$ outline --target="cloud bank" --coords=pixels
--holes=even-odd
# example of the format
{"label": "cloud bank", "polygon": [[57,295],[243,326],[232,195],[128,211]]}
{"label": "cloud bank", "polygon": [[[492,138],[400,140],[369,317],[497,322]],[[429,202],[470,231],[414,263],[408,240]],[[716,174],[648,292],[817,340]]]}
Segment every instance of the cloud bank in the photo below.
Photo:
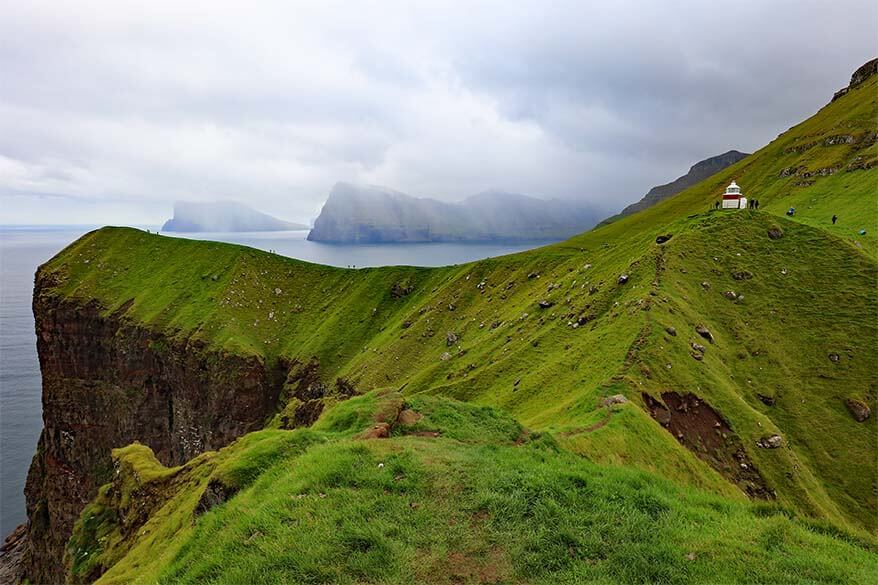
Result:
{"label": "cloud bank", "polygon": [[101,1],[43,2],[38,0],[7,5],[0,23],[0,223],[158,223],[169,216],[173,200],[237,200],[294,222],[313,219],[335,181],[386,185],[411,194],[455,200],[488,188],[589,201],[610,213],[639,198],[650,186],[673,179],[698,160],[734,148],[751,152],[825,104],[855,68],[874,55],[878,4],[866,1],[744,1],[726,5],[697,2],[418,2],[210,3]]}

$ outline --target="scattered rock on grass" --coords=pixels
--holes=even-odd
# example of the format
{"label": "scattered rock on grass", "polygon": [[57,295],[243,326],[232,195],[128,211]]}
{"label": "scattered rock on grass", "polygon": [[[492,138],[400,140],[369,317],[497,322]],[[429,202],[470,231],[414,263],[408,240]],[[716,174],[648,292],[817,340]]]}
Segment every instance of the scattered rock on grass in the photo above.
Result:
{"label": "scattered rock on grass", "polygon": [[423,418],[420,413],[410,408],[405,408],[401,410],[397,418],[397,422],[402,425],[408,426],[413,425]]}
{"label": "scattered rock on grass", "polygon": [[607,406],[608,407],[617,404],[623,404],[628,402],[627,398],[621,394],[617,394],[604,398],[602,402],[603,406]]}
{"label": "scattered rock on grass", "polygon": [[618,279],[618,283],[620,284],[624,284],[628,282],[629,278],[630,277],[626,274],[622,274]]}
{"label": "scattered rock on grass", "polygon": [[846,400],[846,405],[854,419],[858,422],[863,422],[871,416],[871,410],[869,406],[858,399],[850,398]]}
{"label": "scattered rock on grass", "polygon": [[675,327],[669,326],[665,328],[665,330],[668,334],[672,336],[676,336],[677,334]]}
{"label": "scattered rock on grass", "polygon": [[693,342],[691,345],[692,349],[699,352],[704,353],[706,348],[702,345],[698,343]]}
{"label": "scattered rock on grass", "polygon": [[839,363],[840,359],[840,355],[838,353],[832,352],[828,354],[828,358],[834,363]]}
{"label": "scattered rock on grass", "polygon": [[440,357],[440,360],[445,361],[446,361],[450,360],[452,356],[451,355],[449,352],[443,352]]}
{"label": "scattered rock on grass", "polygon": [[738,295],[733,291],[729,290],[723,293],[723,296],[729,300],[734,301],[738,299]]}
{"label": "scattered rock on grass", "polygon": [[410,294],[414,290],[414,286],[410,282],[406,281],[401,281],[394,284],[391,289],[391,294],[393,298],[401,298],[406,296]]}
{"label": "scattered rock on grass", "polygon": [[776,402],[776,398],[773,396],[757,393],[757,397],[758,397],[760,401],[769,406],[773,406]]}
{"label": "scattered rock on grass", "polygon": [[538,302],[538,306],[543,309],[551,308],[554,304],[554,302],[544,299],[543,299]]}
{"label": "scattered rock on grass", "polygon": [[782,238],[784,234],[782,230],[779,226],[773,226],[768,229],[767,233],[769,238],[773,240],[777,240]]}
{"label": "scattered rock on grass", "polygon": [[655,240],[657,244],[662,244],[666,242],[672,238],[672,234],[664,234],[666,235],[661,235],[657,236]]}
{"label": "scattered rock on grass", "polygon": [[446,333],[446,345],[450,347],[450,346],[454,345],[458,340],[459,342],[459,336],[455,333],[451,331],[450,331]]}
{"label": "scattered rock on grass", "polygon": [[372,439],[389,438],[390,434],[390,425],[385,422],[377,424],[366,431],[361,436],[362,439]]}
{"label": "scattered rock on grass", "polygon": [[695,328],[696,333],[697,333],[703,338],[707,340],[711,343],[714,343],[714,338],[712,334],[709,329],[702,325],[697,325]]}
{"label": "scattered rock on grass", "polygon": [[753,274],[746,270],[741,270],[739,271],[732,271],[731,273],[732,277],[736,280],[748,280],[753,278]]}
{"label": "scattered rock on grass", "polygon": [[782,445],[783,441],[782,437],[776,434],[771,436],[763,437],[757,441],[757,446],[767,449],[774,449],[778,448]]}

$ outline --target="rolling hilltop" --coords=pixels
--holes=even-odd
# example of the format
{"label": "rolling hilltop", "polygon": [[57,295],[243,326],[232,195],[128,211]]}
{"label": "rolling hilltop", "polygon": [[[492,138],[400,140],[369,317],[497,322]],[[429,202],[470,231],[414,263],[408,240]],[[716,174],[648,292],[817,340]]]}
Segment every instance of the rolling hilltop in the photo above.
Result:
{"label": "rolling hilltop", "polygon": [[[454,267],[346,270],[310,264],[234,245],[166,238],[130,229],[106,228],[88,234],[39,269],[34,301],[44,385],[44,429],[27,485],[29,525],[25,569],[32,580],[112,583],[279,582],[866,582],[878,572],[878,482],[875,472],[878,388],[878,260],[876,202],[878,179],[878,75],[871,75],[757,152],[650,208],[548,247]],[[760,211],[708,211],[732,178],[761,203]]]}
{"label": "rolling hilltop", "polygon": [[334,186],[309,235],[308,240],[341,243],[441,242],[543,241],[564,239],[594,226],[599,218],[594,209],[569,201],[543,200],[517,194],[498,192],[485,192],[456,203],[449,203],[427,198],[417,198],[389,189],[339,183]]}

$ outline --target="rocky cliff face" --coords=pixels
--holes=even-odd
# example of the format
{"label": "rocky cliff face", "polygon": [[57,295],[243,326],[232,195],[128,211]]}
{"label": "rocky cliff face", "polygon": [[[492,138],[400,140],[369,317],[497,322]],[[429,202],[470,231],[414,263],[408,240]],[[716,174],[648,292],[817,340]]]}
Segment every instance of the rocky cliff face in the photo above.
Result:
{"label": "rocky cliff face", "polygon": [[867,62],[861,66],[852,74],[850,82],[848,86],[837,91],[832,99],[833,102],[861,84],[873,75],[878,74],[878,57]]}
{"label": "rocky cliff face", "polygon": [[111,479],[112,464],[109,450],[138,441],[149,446],[164,465],[179,465],[203,451],[220,448],[241,435],[261,427],[274,410],[286,372],[280,367],[268,367],[260,357],[224,354],[209,350],[194,339],[173,339],[162,333],[148,330],[126,319],[127,305],[109,316],[94,303],[82,304],[53,295],[51,276],[38,272],[34,296],[34,309],[43,386],[43,408],[44,428],[27,479],[28,545],[23,562],[25,575],[37,583],[63,582],[62,555],[73,525],[85,504],[95,496],[98,487]]}

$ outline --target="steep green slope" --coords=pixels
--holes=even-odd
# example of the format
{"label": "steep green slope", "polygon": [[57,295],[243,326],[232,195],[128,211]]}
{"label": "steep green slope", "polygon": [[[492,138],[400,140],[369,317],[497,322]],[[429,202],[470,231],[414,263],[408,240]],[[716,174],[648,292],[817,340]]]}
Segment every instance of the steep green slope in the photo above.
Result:
{"label": "steep green slope", "polygon": [[[577,534],[612,517],[623,523],[637,496],[623,487],[631,481],[674,502],[670,516],[710,526],[698,537],[729,580],[784,581],[794,574],[810,580],[854,580],[875,554],[835,549],[849,545],[812,535],[813,523],[788,518],[792,513],[821,520],[843,541],[853,534],[871,544],[878,533],[878,480],[875,473],[876,417],[857,423],[845,407],[849,399],[878,407],[878,268],[875,239],[877,78],[873,77],[736,165],[654,207],[553,246],[459,266],[431,269],[407,267],[349,270],[314,265],[232,245],[165,238],[128,229],[105,228],[84,237],[40,269],[55,284],[43,293],[90,305],[172,338],[192,339],[226,352],[256,356],[268,367],[290,372],[288,381],[313,380],[362,393],[391,387],[417,405],[437,395],[493,407],[547,438],[534,451],[508,446],[509,438],[452,437],[469,420],[458,413],[441,426],[442,437],[399,438],[317,448],[316,460],[349,461],[351,449],[368,461],[398,447],[408,454],[404,470],[427,469],[418,486],[434,514],[465,522],[449,511],[474,509],[468,498],[489,480],[470,468],[481,462],[486,477],[508,478],[515,468],[540,485],[564,485],[563,469],[608,477],[592,500],[566,501],[565,488],[544,488],[527,497],[529,506],[598,508],[597,516],[570,514],[569,534]],[[465,531],[458,541],[446,541],[431,516],[378,544],[366,535],[361,556],[334,539],[310,558],[283,556],[306,524],[319,542],[336,520],[331,507],[308,508],[308,520],[277,524],[281,494],[298,480],[241,446],[253,441],[296,442],[295,457],[337,434],[369,423],[342,396],[324,401],[327,409],[312,431],[290,430],[304,405],[290,382],[266,431],[240,440],[235,465],[253,465],[247,473],[267,507],[246,521],[268,523],[243,537],[230,520],[193,519],[191,512],[221,456],[207,454],[177,471],[152,470],[172,485],[159,491],[178,502],[164,514],[142,512],[131,525],[150,519],[155,538],[120,532],[101,542],[93,532],[110,529],[97,509],[83,514],[72,551],[75,572],[82,576],[93,570],[80,556],[99,547],[104,568],[125,557],[106,577],[138,570],[137,562],[154,562],[164,538],[176,543],[147,574],[184,579],[217,571],[199,544],[229,538],[221,558],[238,553],[243,577],[293,567],[332,579],[338,570],[386,582],[415,576],[419,558],[433,576],[445,551],[460,551],[471,581],[484,568],[465,559],[491,552],[467,547],[479,541],[507,543],[533,521],[533,511],[517,520]],[[543,574],[525,560],[538,546],[499,550],[497,565],[507,569],[494,580],[569,580],[706,579],[708,569],[678,559],[699,540],[675,521],[620,533],[619,542],[647,541],[669,554],[626,575],[572,546],[571,560],[542,559],[555,572]],[[760,211],[707,211],[732,177],[761,204]],[[803,562],[798,545],[859,559],[852,568]],[[775,546],[767,531],[791,547],[783,562],[760,558],[750,569],[734,559]],[[105,489],[95,505],[111,510],[128,508],[117,487]],[[358,506],[377,506],[373,492],[344,492],[353,519]],[[220,509],[257,510],[261,504],[242,493]],[[315,487],[348,486],[347,466]],[[558,513],[534,530],[542,538],[565,521]],[[247,540],[257,532],[270,540],[265,549]],[[402,512],[389,510],[378,524],[398,521]],[[607,407],[605,398],[619,394],[628,401]],[[776,501],[767,507],[747,504],[748,498]],[[789,511],[759,519],[777,504]],[[789,205],[798,207],[793,219],[782,216]],[[505,491],[492,483],[483,496]],[[657,235],[673,235],[666,243],[656,244]],[[842,218],[835,227],[828,220],[833,212]],[[828,573],[801,573],[822,566]]]}
{"label": "steep green slope", "polygon": [[[394,384],[409,393],[428,391],[499,407],[529,426],[565,434],[572,449],[599,461],[627,463],[731,496],[741,492],[675,438],[661,430],[643,408],[631,408],[591,432],[579,432],[605,420],[601,397],[621,393],[640,404],[640,392],[694,392],[720,410],[781,501],[846,524],[874,527],[873,476],[855,472],[870,463],[875,436],[874,419],[858,425],[845,411],[844,400],[851,397],[874,404],[875,324],[875,263],[848,243],[808,227],[780,219],[786,236],[774,242],[766,234],[776,221],[761,213],[746,212],[693,218],[677,224],[678,234],[663,247],[641,242],[641,257],[623,245],[591,249],[558,247],[451,268],[431,270],[408,268],[350,271],[314,266],[234,246],[159,238],[131,230],[104,230],[82,240],[64,254],[78,260],[58,266],[67,275],[59,292],[99,299],[110,313],[125,304],[129,317],[154,327],[222,344],[227,351],[254,352],[265,360],[319,360],[322,379],[347,378],[361,391]],[[689,356],[695,324],[706,324],[718,339],[701,363]],[[803,422],[795,405],[800,400],[849,447],[835,454],[813,421]],[[781,433],[790,448],[770,457],[754,445],[771,428]],[[759,402],[755,391],[782,398],[772,409]],[[662,340],[664,325],[672,324],[682,333],[673,340]],[[727,286],[746,296],[735,304],[722,297]],[[753,278],[734,282],[732,270],[747,270]],[[829,352],[846,355],[838,365],[828,361]],[[394,288],[414,287],[406,296],[395,298]],[[630,279],[623,286],[615,282],[624,271]],[[711,280],[709,293],[700,284]]]}
{"label": "steep green slope", "polygon": [[[173,583],[432,582],[631,583],[650,582],[865,582],[878,568],[874,545],[833,529],[829,524],[804,520],[771,505],[736,502],[694,490],[684,490],[655,477],[622,468],[593,465],[559,448],[549,436],[529,435],[516,422],[491,410],[437,398],[415,397],[406,402],[394,391],[357,397],[326,413],[312,430],[255,432],[218,453],[206,454],[181,468],[167,469],[157,463],[148,448],[136,444],[116,452],[120,472],[87,509],[71,542],[69,560],[73,581],[90,580],[109,567],[98,583]],[[388,439],[363,439],[370,420],[396,420]],[[234,496],[207,509],[201,491]]]}

